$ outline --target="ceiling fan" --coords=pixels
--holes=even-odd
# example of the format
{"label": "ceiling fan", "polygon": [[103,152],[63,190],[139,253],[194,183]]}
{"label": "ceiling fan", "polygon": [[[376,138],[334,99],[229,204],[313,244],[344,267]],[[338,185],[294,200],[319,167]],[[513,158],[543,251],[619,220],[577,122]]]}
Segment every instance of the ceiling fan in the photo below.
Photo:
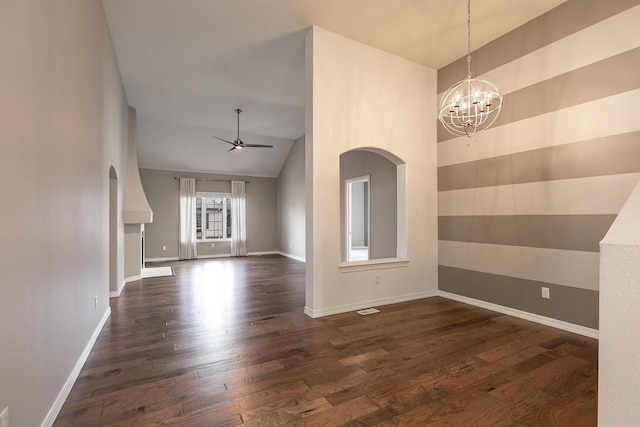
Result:
{"label": "ceiling fan", "polygon": [[240,150],[246,148],[272,148],[272,145],[258,144],[247,144],[242,141],[240,137],[239,126],[240,128],[240,114],[243,110],[239,108],[234,109],[237,115],[237,136],[236,140],[232,142],[225,139],[214,136],[211,137],[223,141],[234,146],[227,151]]}

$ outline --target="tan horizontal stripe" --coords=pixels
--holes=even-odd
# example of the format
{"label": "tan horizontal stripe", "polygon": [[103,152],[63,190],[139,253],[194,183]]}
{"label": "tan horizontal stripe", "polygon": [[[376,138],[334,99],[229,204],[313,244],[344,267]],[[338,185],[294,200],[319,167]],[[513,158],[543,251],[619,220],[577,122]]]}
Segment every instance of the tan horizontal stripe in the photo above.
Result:
{"label": "tan horizontal stripe", "polygon": [[497,215],[495,216],[439,216],[438,221],[438,236],[439,240],[482,243],[543,248],[562,249],[581,251],[599,252],[599,244],[617,215]]}
{"label": "tan horizontal stripe", "polygon": [[[631,50],[594,63],[510,93],[504,96],[502,112],[493,126],[499,126],[602,98],[640,88],[640,47]],[[438,121],[438,142],[455,138]]]}
{"label": "tan horizontal stripe", "polygon": [[640,33],[637,29],[637,24],[640,20],[640,6],[636,6],[623,12],[521,57],[477,77],[497,83],[500,90],[503,95],[588,65],[631,50],[640,46]]}
{"label": "tan horizontal stripe", "polygon": [[440,167],[438,169],[438,190],[443,191],[543,181],[640,172],[640,131],[565,144],[469,162]]}
{"label": "tan horizontal stripe", "polygon": [[544,282],[552,283],[584,289],[599,290],[599,253],[591,252],[529,247],[446,241],[440,240],[438,244],[438,264],[447,266]]}
{"label": "tan horizontal stripe", "polygon": [[583,214],[618,214],[631,193],[640,181],[640,172],[633,173],[527,183],[455,190],[438,192],[438,216],[485,215],[560,215]]}
{"label": "tan horizontal stripe", "polygon": [[[640,88],[631,91],[556,111],[516,122],[506,126],[494,127],[477,135],[472,139],[460,137],[437,144],[438,166],[445,166],[505,155],[602,137],[640,131],[640,122],[637,111],[632,108],[620,108],[621,105],[640,105]],[[577,124],[573,125],[559,126],[558,123]]]}
{"label": "tan horizontal stripe", "polygon": [[[438,288],[441,290],[500,305],[595,329],[599,328],[599,300],[597,291],[564,286],[556,284],[462,269],[439,265],[438,272]],[[547,287],[550,291],[550,299],[541,299],[541,287]]]}
{"label": "tan horizontal stripe", "polygon": [[[617,14],[640,4],[638,0],[570,0],[565,3],[486,45],[472,52],[472,71],[474,75],[478,76],[512,61]],[[452,85],[466,76],[466,56],[438,70],[438,94],[444,91]]]}

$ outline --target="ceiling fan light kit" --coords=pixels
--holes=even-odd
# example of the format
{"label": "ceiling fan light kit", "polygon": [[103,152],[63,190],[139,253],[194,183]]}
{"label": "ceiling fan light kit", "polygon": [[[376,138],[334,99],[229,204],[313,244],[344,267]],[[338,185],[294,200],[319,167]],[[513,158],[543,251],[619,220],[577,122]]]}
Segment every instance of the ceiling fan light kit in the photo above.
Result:
{"label": "ceiling fan light kit", "polygon": [[247,144],[242,141],[240,137],[240,114],[243,110],[239,108],[234,109],[237,115],[237,138],[233,142],[225,139],[214,136],[211,137],[227,143],[234,146],[227,151],[241,150],[245,148],[272,148],[272,145],[264,144]]}
{"label": "ceiling fan light kit", "polygon": [[447,131],[454,135],[472,137],[477,133],[487,129],[496,121],[501,111],[503,98],[498,89],[494,84],[485,80],[472,78],[471,69],[471,15],[470,0],[468,0],[468,18],[467,22],[468,32],[467,77],[449,88],[443,95],[439,111],[439,119]]}

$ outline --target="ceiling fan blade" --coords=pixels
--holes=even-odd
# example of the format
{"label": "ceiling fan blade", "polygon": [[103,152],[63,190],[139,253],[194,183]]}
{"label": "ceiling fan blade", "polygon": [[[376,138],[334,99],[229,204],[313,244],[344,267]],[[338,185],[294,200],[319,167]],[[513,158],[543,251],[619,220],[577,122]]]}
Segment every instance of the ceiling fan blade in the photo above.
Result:
{"label": "ceiling fan blade", "polygon": [[214,138],[230,144],[235,146],[236,145],[235,143],[218,137],[214,136],[211,136]]}
{"label": "ceiling fan blade", "polygon": [[237,137],[234,142],[221,138],[215,136],[211,136],[214,138],[227,143],[234,146],[227,151],[240,150],[246,147],[249,148],[273,148],[273,145],[259,144],[245,144],[240,138],[240,114],[243,110],[239,108],[234,109],[237,115]]}
{"label": "ceiling fan blade", "polygon": [[273,146],[272,145],[256,144],[243,144],[244,147],[259,148],[273,148]]}

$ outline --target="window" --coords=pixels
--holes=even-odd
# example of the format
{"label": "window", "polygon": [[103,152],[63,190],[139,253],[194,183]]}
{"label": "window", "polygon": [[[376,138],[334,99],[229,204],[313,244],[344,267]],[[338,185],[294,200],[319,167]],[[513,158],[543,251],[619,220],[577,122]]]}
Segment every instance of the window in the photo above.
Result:
{"label": "window", "polygon": [[215,240],[223,240],[231,238],[231,199],[230,194],[218,193],[208,193],[198,192],[196,195],[196,237],[198,241]]}

